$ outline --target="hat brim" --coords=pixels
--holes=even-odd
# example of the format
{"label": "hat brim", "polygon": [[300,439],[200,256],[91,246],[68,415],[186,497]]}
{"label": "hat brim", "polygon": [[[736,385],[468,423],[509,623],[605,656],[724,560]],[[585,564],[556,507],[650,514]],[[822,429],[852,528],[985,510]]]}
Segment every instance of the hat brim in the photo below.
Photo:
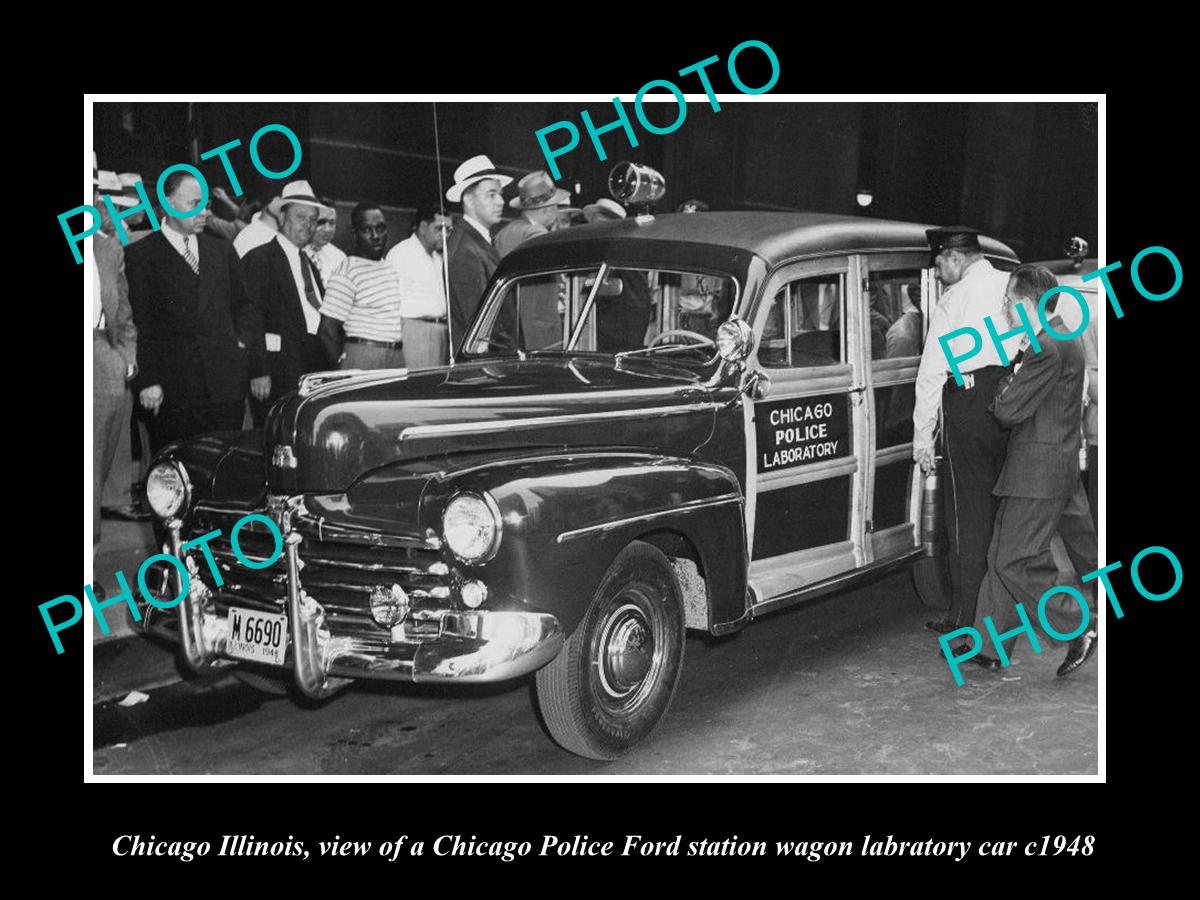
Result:
{"label": "hat brim", "polygon": [[287,198],[281,197],[279,204],[280,209],[287,205],[292,204],[311,206],[320,209],[327,209],[328,207],[313,198],[303,197],[297,197]]}
{"label": "hat brim", "polygon": [[622,221],[626,218],[612,213],[597,205],[589,204],[583,208],[582,213],[587,222],[591,223],[595,222]]}
{"label": "hat brim", "polygon": [[462,182],[453,184],[447,191],[446,198],[451,202],[461,202],[463,192],[480,181],[490,179],[498,181],[502,189],[514,181],[513,177],[496,173],[490,173],[485,175],[471,176]]}
{"label": "hat brim", "polygon": [[508,205],[512,208],[522,210],[527,210],[543,208],[554,206],[560,206],[569,202],[571,198],[571,194],[563,188],[555,188],[554,192],[549,199],[544,202],[530,205],[525,205],[520,202],[521,199],[519,195],[511,199]]}

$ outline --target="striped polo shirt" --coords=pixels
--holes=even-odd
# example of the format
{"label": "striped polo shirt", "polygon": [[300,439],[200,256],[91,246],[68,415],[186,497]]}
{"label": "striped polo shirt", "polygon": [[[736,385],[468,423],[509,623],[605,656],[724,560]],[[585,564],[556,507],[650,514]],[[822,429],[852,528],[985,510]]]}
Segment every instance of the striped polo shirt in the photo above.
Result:
{"label": "striped polo shirt", "polygon": [[401,339],[400,285],[396,269],[385,260],[374,261],[351,255],[327,281],[320,313],[343,322],[346,336],[378,341],[393,342]]}

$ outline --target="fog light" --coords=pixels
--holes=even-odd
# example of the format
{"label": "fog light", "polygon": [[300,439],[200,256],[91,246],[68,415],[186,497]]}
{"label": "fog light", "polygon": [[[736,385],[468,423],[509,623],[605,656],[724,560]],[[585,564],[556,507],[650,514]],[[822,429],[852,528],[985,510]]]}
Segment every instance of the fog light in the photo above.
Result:
{"label": "fog light", "polygon": [[486,601],[488,593],[486,586],[481,582],[477,580],[471,580],[462,584],[460,591],[461,597],[463,602],[468,608],[475,609],[479,607]]}
{"label": "fog light", "polygon": [[400,623],[406,618],[410,607],[409,598],[399,584],[378,585],[370,592],[369,603],[372,618],[379,625],[390,628]]}

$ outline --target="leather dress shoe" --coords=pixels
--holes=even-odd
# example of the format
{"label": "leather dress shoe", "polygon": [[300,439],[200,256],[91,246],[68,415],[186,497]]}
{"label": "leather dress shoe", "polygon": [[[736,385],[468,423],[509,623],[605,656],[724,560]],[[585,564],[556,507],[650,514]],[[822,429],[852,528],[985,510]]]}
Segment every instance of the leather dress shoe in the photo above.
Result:
{"label": "leather dress shoe", "polygon": [[1098,633],[1094,630],[1089,630],[1079,637],[1072,640],[1069,645],[1067,655],[1057,671],[1059,677],[1065,676],[1081,667],[1094,656],[1098,647]]}
{"label": "leather dress shoe", "polygon": [[980,653],[970,660],[982,668],[990,670],[998,670],[1003,668],[1002,664],[1000,660]]}
{"label": "leather dress shoe", "polygon": [[132,503],[116,507],[102,506],[101,513],[102,518],[130,521],[149,521],[151,517],[150,511],[139,504]]}
{"label": "leather dress shoe", "polygon": [[941,634],[945,634],[955,630],[958,626],[953,620],[947,619],[941,620],[926,621],[925,626],[928,630]]}

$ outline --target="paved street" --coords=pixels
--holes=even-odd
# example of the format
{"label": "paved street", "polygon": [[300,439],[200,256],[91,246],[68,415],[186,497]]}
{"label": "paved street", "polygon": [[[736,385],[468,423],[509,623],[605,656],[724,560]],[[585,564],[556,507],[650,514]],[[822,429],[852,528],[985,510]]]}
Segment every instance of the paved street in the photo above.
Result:
{"label": "paved street", "polygon": [[[818,604],[768,617],[725,641],[688,638],[680,687],[658,732],[626,758],[608,764],[581,759],[557,748],[538,720],[531,679],[474,689],[372,684],[357,685],[322,705],[299,705],[290,698],[266,695],[228,675],[148,689],[149,700],[125,709],[109,699],[94,706],[94,770],[96,774],[596,774],[609,775],[774,774],[797,775],[878,774],[1094,774],[1097,769],[1097,665],[1091,664],[1067,680],[1054,677],[1064,651],[1055,647],[1034,656],[1024,641],[1014,667],[990,673],[969,665],[966,685],[957,688],[931,634],[921,626],[930,615],[918,602],[906,571],[862,588],[838,594]],[[133,647],[98,662],[97,682],[135,686],[126,676],[112,681],[98,668],[144,648]]]}

